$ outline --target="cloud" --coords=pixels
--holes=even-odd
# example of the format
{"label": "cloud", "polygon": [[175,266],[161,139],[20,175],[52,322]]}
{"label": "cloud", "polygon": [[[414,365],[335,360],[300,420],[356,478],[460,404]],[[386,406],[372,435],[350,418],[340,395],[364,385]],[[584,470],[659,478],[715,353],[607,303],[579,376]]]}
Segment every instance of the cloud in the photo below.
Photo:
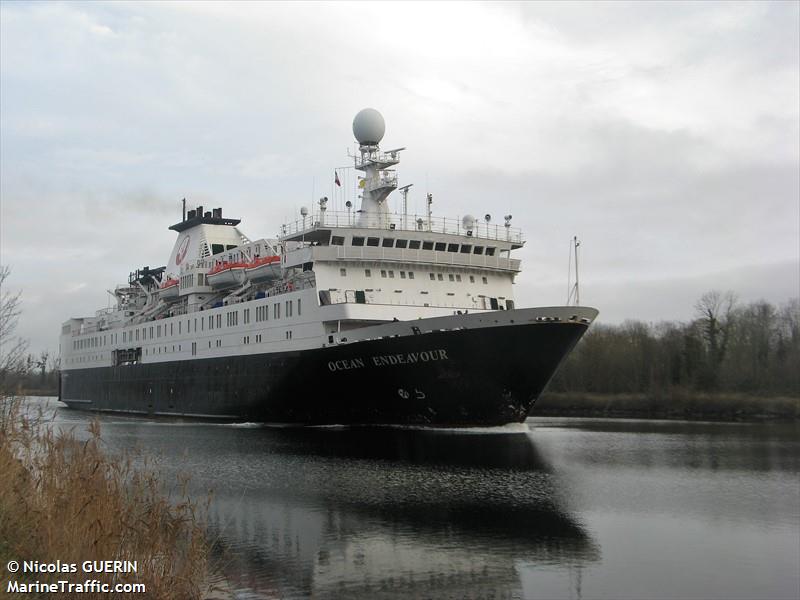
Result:
{"label": "cloud", "polygon": [[[586,299],[596,298],[604,315],[651,316],[680,317],[686,300],[670,292],[682,284],[692,299],[705,281],[742,290],[759,289],[773,302],[783,300],[792,265],[797,265],[800,230],[800,48],[797,3],[379,3],[252,3],[245,5],[205,2],[154,4],[0,3],[0,260],[14,267],[11,283],[25,289],[26,313],[21,329],[35,347],[54,347],[61,320],[107,305],[107,290],[138,266],[164,264],[174,239],[166,228],[179,218],[180,201],[224,207],[252,238],[272,234],[302,206],[325,194],[337,203],[331,172],[348,164],[352,116],[365,105],[381,109],[387,121],[386,147],[408,146],[398,170],[402,183],[414,183],[408,202],[423,213],[425,193],[433,192],[435,215],[510,214],[527,235],[516,299],[522,307],[561,297],[569,238],[576,234],[583,240]],[[84,287],[62,294],[75,284],[77,272]]]}

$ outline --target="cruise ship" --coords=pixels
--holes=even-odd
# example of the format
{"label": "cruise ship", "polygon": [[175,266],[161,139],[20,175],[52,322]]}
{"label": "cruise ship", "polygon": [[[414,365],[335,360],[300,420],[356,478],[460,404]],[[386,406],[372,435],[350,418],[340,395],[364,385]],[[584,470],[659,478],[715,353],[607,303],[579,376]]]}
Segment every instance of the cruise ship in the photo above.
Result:
{"label": "cruise ship", "polygon": [[113,290],[116,306],[64,322],[60,338],[61,368],[59,396],[70,408],[144,415],[295,424],[393,424],[433,426],[482,426],[524,421],[553,374],[597,316],[597,309],[579,306],[517,307],[514,297],[514,281],[522,265],[511,254],[525,243],[508,214],[502,225],[468,215],[455,219],[432,216],[430,194],[425,215],[408,215],[405,200],[410,186],[401,187],[403,211],[390,212],[388,196],[399,187],[396,168],[404,148],[382,151],[379,147],[386,125],[378,110],[360,110],[352,124],[358,147],[351,167],[358,173],[359,209],[347,201],[345,212],[329,210],[327,197],[320,198],[313,210],[302,207],[300,220],[282,225],[275,237],[252,239],[221,208],[183,207],[181,220],[168,228],[177,235],[167,266],[138,268]]}

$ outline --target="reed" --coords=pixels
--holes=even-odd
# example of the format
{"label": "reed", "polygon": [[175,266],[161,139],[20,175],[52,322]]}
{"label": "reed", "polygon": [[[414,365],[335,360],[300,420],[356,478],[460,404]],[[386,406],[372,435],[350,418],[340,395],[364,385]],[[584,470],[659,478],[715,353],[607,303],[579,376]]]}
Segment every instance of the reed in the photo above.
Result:
{"label": "reed", "polygon": [[[4,476],[0,492],[0,559],[1,595],[6,592],[9,575],[4,568],[8,560],[73,563],[78,564],[78,574],[17,573],[16,581],[23,582],[64,580],[77,583],[92,578],[107,583],[145,583],[146,594],[112,594],[116,597],[179,599],[203,598],[209,593],[209,547],[202,522],[208,502],[198,502],[188,497],[185,478],[170,490],[151,460],[128,453],[117,456],[105,450],[97,420],[89,424],[89,437],[84,441],[77,439],[73,431],[60,432],[37,416],[25,415],[18,400],[0,399],[0,472]],[[137,573],[82,573],[81,562],[97,560],[137,561]],[[80,594],[84,598],[107,598],[109,594]]]}

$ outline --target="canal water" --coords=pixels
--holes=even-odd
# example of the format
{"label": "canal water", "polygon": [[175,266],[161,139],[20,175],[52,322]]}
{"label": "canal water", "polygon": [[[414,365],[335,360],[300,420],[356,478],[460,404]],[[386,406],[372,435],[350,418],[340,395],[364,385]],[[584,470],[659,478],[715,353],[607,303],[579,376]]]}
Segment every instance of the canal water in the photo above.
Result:
{"label": "canal water", "polygon": [[[521,425],[473,430],[431,430],[404,428],[274,427],[251,424],[224,425],[103,416],[102,434],[111,449],[137,449],[160,456],[166,474],[188,473],[195,495],[213,489],[209,532],[219,548],[217,557],[236,598],[660,598],[800,598],[800,426],[793,424],[749,424],[533,417]],[[83,431],[90,416],[61,407],[53,400],[38,400],[55,412],[55,423]]]}

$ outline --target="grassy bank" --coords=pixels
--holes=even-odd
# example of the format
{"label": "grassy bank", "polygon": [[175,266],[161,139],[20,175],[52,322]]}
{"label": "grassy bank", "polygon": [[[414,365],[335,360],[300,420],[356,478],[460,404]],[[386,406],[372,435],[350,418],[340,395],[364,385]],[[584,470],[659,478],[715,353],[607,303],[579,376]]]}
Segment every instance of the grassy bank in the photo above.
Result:
{"label": "grassy bank", "polygon": [[575,416],[720,420],[735,421],[750,420],[754,421],[769,420],[800,420],[800,397],[777,396],[773,397],[760,397],[743,394],[724,393],[708,394],[690,393],[679,389],[656,396],[636,394],[544,393],[535,405],[531,415],[552,416]]}
{"label": "grassy bank", "polygon": [[[88,440],[80,441],[71,433],[55,433],[49,425],[23,414],[19,402],[0,400],[0,472],[3,476],[0,501],[0,597],[6,592],[9,578],[23,583],[66,580],[75,584],[94,579],[109,583],[145,583],[147,594],[114,593],[114,597],[181,599],[203,598],[207,591],[209,550],[201,520],[202,509],[188,498],[180,487],[170,493],[154,468],[145,461],[136,466],[131,456],[114,456],[104,450],[97,422],[90,425]],[[4,567],[9,560],[72,563],[79,565],[77,574],[42,573],[10,575]],[[81,568],[83,561],[137,561],[137,573],[84,573]],[[81,598],[106,598],[110,595],[99,593],[80,594]]]}

